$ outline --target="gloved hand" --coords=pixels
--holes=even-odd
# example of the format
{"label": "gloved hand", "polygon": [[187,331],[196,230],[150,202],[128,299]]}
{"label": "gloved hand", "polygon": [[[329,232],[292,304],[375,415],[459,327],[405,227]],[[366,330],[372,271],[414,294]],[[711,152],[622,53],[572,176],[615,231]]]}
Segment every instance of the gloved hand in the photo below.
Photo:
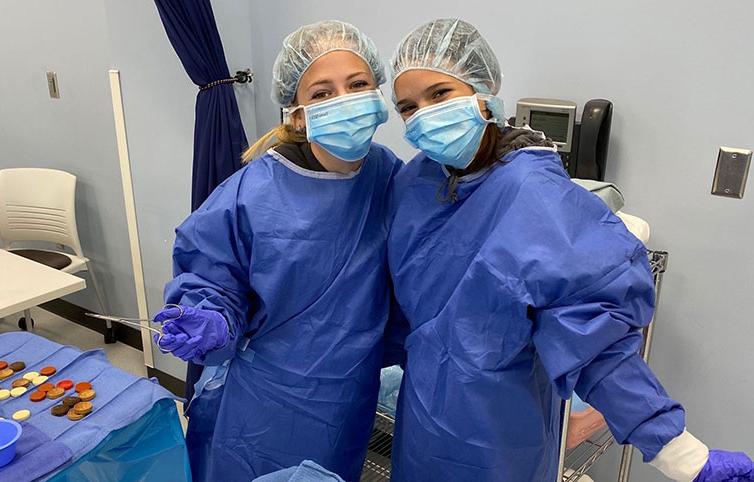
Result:
{"label": "gloved hand", "polygon": [[754,463],[746,454],[739,452],[731,452],[719,450],[710,450],[708,461],[699,474],[694,480],[694,482],[745,482],[754,481]]}
{"label": "gloved hand", "polygon": [[155,322],[163,322],[162,337],[155,335],[154,340],[163,351],[170,352],[175,356],[185,361],[201,357],[212,350],[224,347],[229,342],[230,336],[227,320],[219,312],[184,306],[174,306],[161,310],[154,318]]}

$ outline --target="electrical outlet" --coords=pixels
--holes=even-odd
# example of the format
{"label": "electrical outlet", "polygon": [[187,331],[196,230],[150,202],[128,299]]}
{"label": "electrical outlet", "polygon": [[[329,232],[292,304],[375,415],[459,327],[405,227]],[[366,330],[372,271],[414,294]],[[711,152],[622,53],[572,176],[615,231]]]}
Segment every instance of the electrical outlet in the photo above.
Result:
{"label": "electrical outlet", "polygon": [[720,196],[736,198],[739,199],[743,197],[752,155],[752,151],[747,149],[741,149],[725,147],[720,147],[712,188],[712,194]]}

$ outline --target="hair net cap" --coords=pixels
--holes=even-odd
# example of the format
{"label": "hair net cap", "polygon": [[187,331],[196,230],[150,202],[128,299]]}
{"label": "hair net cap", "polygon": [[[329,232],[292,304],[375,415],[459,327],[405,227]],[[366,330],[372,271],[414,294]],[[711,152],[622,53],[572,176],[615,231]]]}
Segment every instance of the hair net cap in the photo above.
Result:
{"label": "hair net cap", "polygon": [[410,33],[400,42],[391,61],[393,81],[405,71],[415,69],[425,69],[438,71],[452,76],[472,86],[476,92],[494,95],[498,93],[502,76],[498,61],[490,46],[473,25],[459,19],[447,18],[432,21],[421,26]]}
{"label": "hair net cap", "polygon": [[327,20],[303,26],[290,34],[284,39],[282,48],[273,65],[272,98],[282,106],[289,106],[293,101],[301,78],[312,63],[320,57],[327,53],[339,50],[350,51],[362,58],[372,71],[375,81],[379,85],[385,82],[384,66],[373,41],[354,26],[345,22],[334,20]]}

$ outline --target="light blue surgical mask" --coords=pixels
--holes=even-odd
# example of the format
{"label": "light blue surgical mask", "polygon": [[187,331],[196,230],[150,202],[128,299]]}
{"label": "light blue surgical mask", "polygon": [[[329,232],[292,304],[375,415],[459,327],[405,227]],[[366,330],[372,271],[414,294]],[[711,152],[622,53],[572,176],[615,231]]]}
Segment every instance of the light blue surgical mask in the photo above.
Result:
{"label": "light blue surgical mask", "polygon": [[343,95],[326,101],[285,110],[284,113],[288,116],[302,107],[305,113],[307,137],[308,141],[317,144],[334,156],[344,161],[355,162],[364,158],[370,149],[372,138],[378,126],[386,122],[388,118],[387,106],[380,90],[375,90]]}
{"label": "light blue surgical mask", "polygon": [[485,119],[479,107],[479,100],[487,100],[492,97],[476,93],[475,95],[455,98],[438,104],[419,109],[406,122],[406,131],[404,137],[410,144],[424,152],[429,158],[441,164],[464,170],[471,164],[479,147],[487,124],[497,122],[495,118]]}

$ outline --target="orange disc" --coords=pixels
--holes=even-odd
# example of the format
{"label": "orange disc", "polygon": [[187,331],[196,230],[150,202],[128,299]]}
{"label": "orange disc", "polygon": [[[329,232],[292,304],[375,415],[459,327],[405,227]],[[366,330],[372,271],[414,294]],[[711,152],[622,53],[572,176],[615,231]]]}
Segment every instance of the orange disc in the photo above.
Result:
{"label": "orange disc", "polygon": [[3,370],[7,368],[8,366],[8,362],[4,361],[5,360],[0,360],[0,370]]}
{"label": "orange disc", "polygon": [[68,390],[72,388],[73,388],[74,384],[71,380],[63,380],[59,382],[58,381],[57,387],[63,388],[64,390]]}
{"label": "orange disc", "polygon": [[47,382],[38,386],[38,390],[46,393],[56,387],[51,383]]}
{"label": "orange disc", "polygon": [[37,390],[30,395],[30,400],[33,402],[38,402],[44,400],[46,397],[46,392],[44,392]]}
{"label": "orange disc", "polygon": [[50,366],[46,366],[40,370],[40,374],[48,377],[54,375],[57,371],[55,367]]}
{"label": "orange disc", "polygon": [[80,393],[84,391],[92,389],[92,387],[91,383],[87,382],[79,382],[81,383],[77,383],[75,387],[75,392]]}

